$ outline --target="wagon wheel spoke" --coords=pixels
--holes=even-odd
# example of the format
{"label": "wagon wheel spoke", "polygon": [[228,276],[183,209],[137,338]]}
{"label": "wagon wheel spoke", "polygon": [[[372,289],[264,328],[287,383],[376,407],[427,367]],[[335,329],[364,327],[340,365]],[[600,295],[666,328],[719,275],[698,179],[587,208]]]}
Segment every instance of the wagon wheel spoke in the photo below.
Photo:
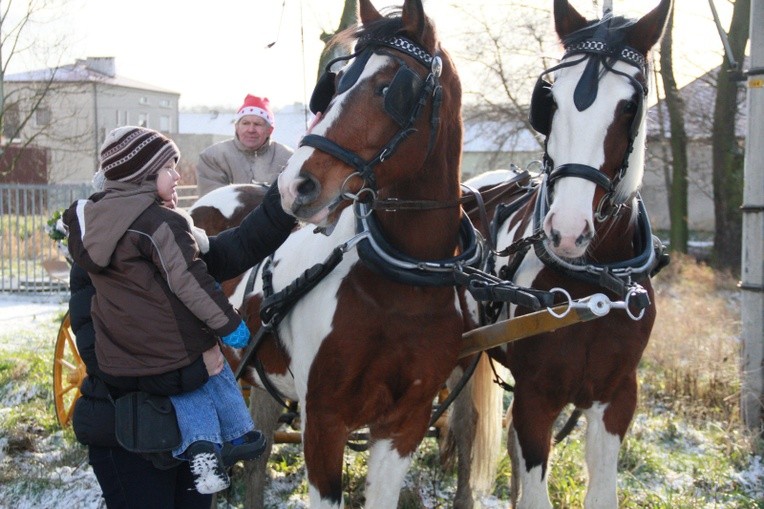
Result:
{"label": "wagon wheel spoke", "polygon": [[71,328],[70,315],[67,313],[62,321],[55,344],[53,370],[54,406],[59,424],[63,427],[70,423],[75,403],[80,396],[80,386],[86,374],[85,367],[77,348]]}

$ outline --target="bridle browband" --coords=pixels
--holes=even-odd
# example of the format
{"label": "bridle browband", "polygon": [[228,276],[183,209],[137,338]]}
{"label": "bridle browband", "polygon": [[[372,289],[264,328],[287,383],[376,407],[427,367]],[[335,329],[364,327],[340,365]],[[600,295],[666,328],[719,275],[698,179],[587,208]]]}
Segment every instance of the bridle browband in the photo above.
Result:
{"label": "bridle browband", "polygon": [[[424,108],[428,98],[432,97],[433,103],[430,122],[431,129],[428,154],[432,147],[439,122],[439,112],[442,90],[439,80],[442,70],[442,61],[440,57],[432,55],[419,45],[404,37],[398,35],[385,37],[361,37],[358,42],[357,49],[353,54],[332,60],[327,67],[327,71],[334,62],[355,58],[365,64],[370,53],[379,53],[379,48],[387,48],[406,54],[429,71],[424,80],[402,63],[387,91],[404,93],[418,84],[416,80],[422,81],[412,108],[409,112],[397,111],[396,104],[391,104],[395,99],[388,101],[385,97],[385,109],[401,127],[398,131],[372,158],[367,160],[356,153],[343,147],[325,136],[313,134],[304,135],[298,146],[309,146],[335,157],[355,170],[366,183],[367,188],[376,191],[377,187],[374,168],[394,154],[401,142],[416,130],[412,127]],[[315,94],[322,82],[327,80],[323,77],[319,81]],[[323,105],[328,108],[329,100]],[[312,97],[311,106],[316,101]],[[362,68],[356,74],[362,73]]]}

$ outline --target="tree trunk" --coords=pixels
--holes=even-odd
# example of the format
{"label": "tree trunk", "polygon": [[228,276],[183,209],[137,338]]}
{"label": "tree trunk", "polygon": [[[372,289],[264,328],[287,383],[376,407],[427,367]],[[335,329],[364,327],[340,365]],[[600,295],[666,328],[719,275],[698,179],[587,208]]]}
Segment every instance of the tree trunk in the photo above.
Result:
{"label": "tree trunk", "polygon": [[[715,230],[712,262],[716,268],[729,270],[736,275],[740,274],[740,256],[738,248],[742,241],[742,218],[740,208],[742,203],[744,161],[744,147],[738,141],[735,127],[738,114],[738,91],[741,84],[731,77],[729,60],[725,58],[722,63],[717,82],[717,91],[712,132],[712,146]],[[750,0],[735,0],[732,18],[728,33],[729,43],[735,60],[742,63],[749,34]]]}
{"label": "tree trunk", "polygon": [[318,74],[317,79],[320,78],[328,62],[340,55],[338,50],[328,45],[329,40],[338,33],[356,24],[358,16],[358,9],[357,0],[345,0],[340,22],[334,33],[330,33],[324,32],[321,36],[321,40],[325,43],[325,47],[322,52],[319,61]]}
{"label": "tree trunk", "polygon": [[669,193],[670,241],[670,251],[687,253],[689,236],[688,229],[688,175],[687,136],[684,126],[684,102],[680,94],[674,77],[672,53],[672,37],[674,17],[673,7],[661,43],[660,64],[665,96],[665,101],[669,115],[671,136],[670,140],[672,160],[672,175]]}

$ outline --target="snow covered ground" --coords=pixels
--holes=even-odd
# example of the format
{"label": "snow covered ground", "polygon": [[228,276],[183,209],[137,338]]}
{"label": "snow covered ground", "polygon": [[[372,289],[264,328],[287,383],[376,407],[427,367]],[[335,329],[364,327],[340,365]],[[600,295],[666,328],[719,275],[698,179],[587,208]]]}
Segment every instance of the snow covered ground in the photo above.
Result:
{"label": "snow covered ground", "polygon": [[[72,447],[65,444],[62,431],[58,431],[48,435],[40,434],[33,435],[37,442],[27,450],[9,452],[8,438],[0,434],[0,479],[14,479],[14,482],[0,483],[0,509],[56,509],[60,508],[101,509],[105,508],[95,476],[81,453],[72,461]],[[0,293],[0,360],[9,352],[24,350],[37,350],[52,351],[61,316],[65,313],[67,296],[13,295]],[[720,484],[738,484],[750,496],[739,505],[698,500],[696,507],[732,508],[755,507],[745,504],[764,499],[764,463],[761,456],[750,455],[747,468],[741,471],[724,472],[718,480]],[[296,493],[301,476],[285,478],[274,472],[274,479],[265,496],[271,509],[302,509],[307,507],[305,496]],[[709,458],[722,453],[705,438],[688,427],[680,426],[681,437],[673,436],[670,447],[658,446],[661,451],[681,449],[691,456],[698,455]],[[629,435],[648,444],[660,444],[665,442],[665,429],[675,426],[653,416],[637,415]],[[685,493],[694,491],[694,477],[682,464],[669,469],[670,474],[655,480],[652,488],[656,493],[672,489],[674,484],[685,485],[675,489]],[[0,391],[0,422],[4,420],[14,406],[35,397],[30,391],[36,390],[20,386]],[[429,507],[447,507],[453,492],[436,493],[433,500],[421,499]],[[507,507],[507,501],[493,498],[483,501],[483,508]],[[218,501],[218,508],[231,507],[224,502]],[[671,500],[671,492],[663,498]],[[17,479],[29,479],[20,483]]]}

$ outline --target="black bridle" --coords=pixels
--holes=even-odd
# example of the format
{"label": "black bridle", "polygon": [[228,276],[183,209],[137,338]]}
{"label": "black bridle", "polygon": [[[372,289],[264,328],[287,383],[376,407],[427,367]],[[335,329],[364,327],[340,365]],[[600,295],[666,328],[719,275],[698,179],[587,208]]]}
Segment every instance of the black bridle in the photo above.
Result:
{"label": "black bridle", "polygon": [[[439,112],[442,90],[439,80],[442,70],[441,57],[432,55],[419,45],[401,35],[381,38],[360,38],[355,53],[330,61],[324,74],[319,80],[311,98],[310,105],[314,113],[325,111],[334,96],[347,90],[357,81],[370,57],[373,53],[391,55],[383,50],[390,49],[409,55],[429,72],[424,80],[401,60],[393,56],[401,64],[399,69],[385,92],[385,110],[400,127],[396,134],[370,159],[366,160],[356,153],[343,147],[325,136],[309,134],[302,138],[299,145],[312,147],[336,158],[355,169],[365,182],[366,188],[376,191],[377,187],[374,168],[392,156],[402,141],[416,130],[413,125],[423,110],[429,97],[433,102],[430,123],[431,128],[428,154],[432,147],[439,122]],[[335,62],[356,59],[339,78],[338,86],[335,90],[337,75],[329,69]]]}
{"label": "black bridle", "polygon": [[[623,206],[635,197],[636,191],[624,199],[616,200],[615,193],[618,186],[625,176],[628,168],[628,162],[642,119],[647,87],[634,77],[613,67],[614,62],[619,61],[626,63],[638,69],[642,75],[646,75],[646,58],[633,48],[620,44],[613,44],[608,40],[610,36],[608,19],[596,28],[591,38],[567,44],[563,59],[581,54],[581,58],[564,62],[546,70],[540,75],[534,88],[530,108],[529,120],[533,128],[545,136],[544,170],[547,176],[546,184],[551,197],[554,183],[563,178],[572,177],[585,179],[604,189],[605,193],[599,203],[594,217],[599,221],[603,221],[617,214]],[[628,133],[628,145],[621,164],[612,179],[597,168],[585,164],[569,163],[555,167],[546,147],[551,130],[551,122],[555,107],[550,84],[543,76],[558,70],[576,65],[586,61],[586,67],[579,80],[574,93],[574,104],[579,111],[583,111],[593,104],[598,93],[598,86],[601,75],[600,66],[609,72],[625,77],[635,90],[637,108]]]}

